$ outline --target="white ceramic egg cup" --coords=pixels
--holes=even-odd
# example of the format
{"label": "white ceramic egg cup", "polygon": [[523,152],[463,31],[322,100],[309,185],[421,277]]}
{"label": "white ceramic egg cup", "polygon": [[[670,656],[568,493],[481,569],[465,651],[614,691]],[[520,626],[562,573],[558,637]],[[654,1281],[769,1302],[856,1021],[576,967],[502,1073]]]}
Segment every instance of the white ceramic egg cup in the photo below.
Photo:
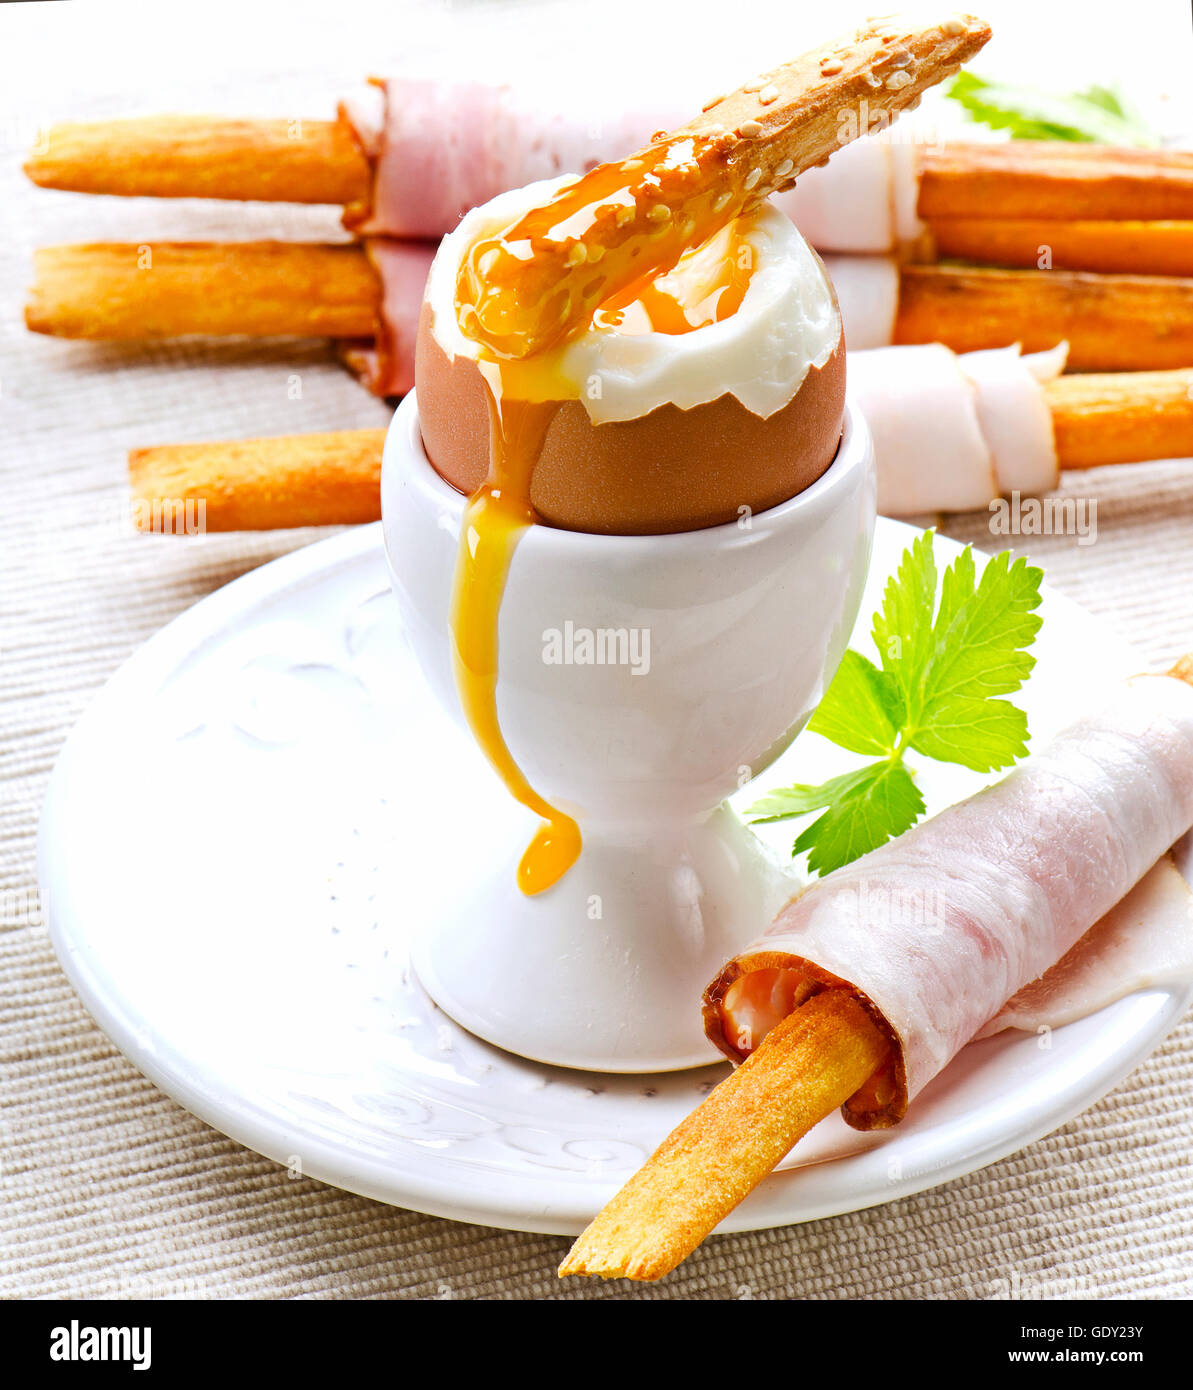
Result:
{"label": "white ceramic egg cup", "polygon": [[[490,829],[509,849],[497,876],[471,873],[465,845],[455,880],[443,883],[443,913],[417,935],[412,957],[421,982],[440,1007],[473,1033],[516,1054],[557,1065],[612,1072],[660,1072],[705,1064],[716,1055],[701,1030],[697,1000],[724,960],[757,934],[793,890],[788,869],[770,856],[723,800],[771,764],[806,723],[843,655],[864,590],[875,520],[874,453],[862,418],[847,408],[843,439],[833,464],[809,489],[775,508],[712,529],[656,536],[604,536],[533,526],[514,552],[499,618],[498,715],[509,750],[537,792],[579,821],[585,845],[579,860],[555,886],[531,898],[520,893],[516,867],[538,821],[510,798],[510,817]],[[381,482],[385,552],[413,650],[439,702],[462,721],[450,658],[450,598],[465,500],[433,470],[422,447],[415,395],[410,394],[395,414],[385,445]]]}

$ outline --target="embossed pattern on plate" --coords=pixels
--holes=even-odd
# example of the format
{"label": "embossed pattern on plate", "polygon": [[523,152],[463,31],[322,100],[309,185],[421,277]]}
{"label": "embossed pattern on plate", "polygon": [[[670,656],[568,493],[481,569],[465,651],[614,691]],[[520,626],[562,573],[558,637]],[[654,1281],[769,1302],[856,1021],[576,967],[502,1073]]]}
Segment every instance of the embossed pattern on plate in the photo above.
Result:
{"label": "embossed pattern on plate", "polygon": [[[97,1021],[143,1072],[192,1111],[245,1144],[319,1179],[390,1202],[460,1219],[548,1232],[575,1232],[722,1074],[722,1067],[656,1077],[606,1076],[553,1069],[509,1056],[471,1036],[434,1007],[407,968],[407,933],[506,838],[493,832],[519,815],[467,737],[434,706],[412,664],[388,590],[378,526],[330,539],[257,570],[205,600],[159,633],[112,679],[70,738],[53,776],[40,835],[41,878],[59,958]],[[970,1046],[919,1100],[903,1127],[860,1137],[835,1118],[825,1122],[729,1220],[726,1231],[805,1220],[891,1200],[982,1166],[1047,1132],[1103,1094],[1157,1044],[1189,1003],[1184,991],[1153,989],[1056,1032],[1047,1052],[1031,1037],[1009,1034]],[[1022,696],[1037,739],[1063,726],[1103,683],[1139,667],[1131,653],[1074,604],[1049,593],[1037,672]],[[839,754],[807,734],[761,780],[765,787],[840,770]],[[863,626],[913,530],[880,520]],[[931,768],[923,781],[931,811],[986,781],[961,769]],[[764,827],[778,847],[790,842],[788,827]],[[939,537],[942,563],[958,548]]]}

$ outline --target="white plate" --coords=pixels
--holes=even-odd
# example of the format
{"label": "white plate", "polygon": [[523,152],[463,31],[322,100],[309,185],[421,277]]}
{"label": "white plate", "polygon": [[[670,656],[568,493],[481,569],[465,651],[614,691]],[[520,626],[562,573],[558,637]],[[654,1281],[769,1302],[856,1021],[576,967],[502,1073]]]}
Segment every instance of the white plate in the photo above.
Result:
{"label": "white plate", "polygon": [[[723,1073],[724,1067],[656,1077],[606,1077],[523,1062],[475,1039],[434,1008],[406,967],[406,929],[440,904],[469,866],[469,850],[511,806],[474,747],[432,703],[405,647],[375,525],[344,534],[264,566],[201,602],[148,642],[107,685],[67,742],[52,778],[41,828],[41,874],[57,955],[103,1031],[162,1089],[224,1133],[319,1180],[429,1213],[536,1232],[575,1233]],[[1189,1004],[1188,991],[1148,989],[1054,1033],[1048,1052],[1031,1036],[1010,1033],[969,1047],[918,1100],[899,1129],[858,1136],[835,1117],[821,1125],[721,1227],[732,1231],[809,1220],[891,1200],[974,1170],[1035,1140],[1100,1097],[1156,1046]],[[1111,680],[1143,663],[1072,602],[1048,593],[1036,672],[1022,695],[1037,740],[1061,728]],[[838,753],[808,734],[741,797],[840,768]],[[862,632],[913,528],[880,520]],[[934,765],[922,779],[931,812],[990,779]],[[790,844],[790,827],[765,827],[777,844]],[[937,538],[942,567],[960,547]]]}

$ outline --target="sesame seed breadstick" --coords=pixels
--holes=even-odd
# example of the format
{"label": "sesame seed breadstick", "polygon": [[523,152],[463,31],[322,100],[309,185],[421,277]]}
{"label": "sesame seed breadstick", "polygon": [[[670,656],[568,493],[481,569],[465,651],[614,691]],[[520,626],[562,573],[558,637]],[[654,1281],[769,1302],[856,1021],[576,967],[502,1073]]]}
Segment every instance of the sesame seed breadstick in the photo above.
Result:
{"label": "sesame seed breadstick", "polygon": [[128,196],[191,197],[312,203],[347,204],[369,197],[372,174],[368,160],[347,120],[327,121],[249,119],[169,115],[158,117],[55,125],[45,132],[23,170],[39,186],[82,192]]}
{"label": "sesame seed breadstick", "polygon": [[361,246],[278,242],[194,243],[165,242],[140,244],[104,243],[43,248],[34,255],[35,278],[26,308],[26,325],[33,331],[71,339],[151,339],[196,334],[270,336],[372,337],[377,330],[381,291],[377,275]]}
{"label": "sesame seed breadstick", "polygon": [[709,1097],[676,1128],[579,1237],[558,1270],[560,1275],[586,1274],[654,1281],[672,1270],[762,1181],[801,1137],[855,1093],[879,1070],[891,1047],[885,1034],[858,999],[846,989],[826,989],[815,995],[775,1026],[748,1059],[713,1090]]}
{"label": "sesame seed breadstick", "polygon": [[901,269],[894,344],[943,343],[958,353],[1017,342],[1028,352],[1047,350],[1062,338],[1070,341],[1069,367],[1094,371],[1157,370],[1193,365],[1193,278],[1111,275],[1059,270],[1046,271],[910,265]]}
{"label": "sesame seed breadstick", "polygon": [[1175,221],[1008,219],[981,217],[935,219],[928,223],[936,256],[1012,267],[1069,269],[1100,272],[1180,276],[1193,275],[1193,220]]}
{"label": "sesame seed breadstick", "polygon": [[834,41],[763,74],[728,95],[709,102],[699,116],[670,134],[672,138],[690,135],[726,139],[732,163],[761,173],[750,189],[758,198],[792,186],[799,172],[826,161],[834,151],[869,129],[883,129],[892,116],[915,105],[922,93],[943,80],[975,55],[991,36],[989,26],[973,16],[953,14],[928,25],[900,15],[865,22],[852,37]]}
{"label": "sesame seed breadstick", "polygon": [[794,183],[795,178],[874,125],[915,104],[922,92],[952,73],[977,52],[991,35],[988,26],[973,17],[953,15],[930,24],[896,18],[866,24],[848,39],[824,45],[709,103],[697,118],[618,163],[602,165],[556,193],[547,206],[531,210],[504,233],[478,242],[466,258],[458,281],[462,329],[501,358],[527,358],[581,330],[599,303],[677,262],[687,248],[698,245],[755,202]]}

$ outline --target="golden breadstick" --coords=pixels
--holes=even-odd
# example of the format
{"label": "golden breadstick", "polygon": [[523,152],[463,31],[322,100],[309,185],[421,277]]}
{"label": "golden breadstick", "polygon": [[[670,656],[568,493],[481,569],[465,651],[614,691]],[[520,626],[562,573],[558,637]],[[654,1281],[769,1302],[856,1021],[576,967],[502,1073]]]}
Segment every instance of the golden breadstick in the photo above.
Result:
{"label": "golden breadstick", "polygon": [[1193,152],[1174,150],[1135,150],[1057,142],[1013,141],[997,144],[923,146],[916,152],[921,175],[917,211],[926,221],[946,217],[1087,220],[1193,220]]}
{"label": "golden breadstick", "polygon": [[546,206],[530,210],[506,231],[482,239],[469,250],[460,272],[458,293],[463,331],[501,357],[522,359],[533,356],[588,324],[597,305],[675,263],[687,248],[698,245],[766,195],[791,185],[803,170],[825,161],[845,143],[918,101],[920,95],[972,57],[991,35],[988,26],[973,17],[953,15],[928,25],[897,17],[865,24],[850,38],[825,45],[761,76],[729,95],[709,102],[700,116],[624,160],[600,166],[555,194]]}
{"label": "golden breadstick", "polygon": [[268,120],[194,116],[165,116],[126,120],[55,125],[46,132],[24,166],[27,177],[40,186],[83,192],[132,196],[189,197],[341,204],[368,197],[371,181],[370,165],[347,121]]}
{"label": "golden breadstick", "polygon": [[559,1268],[559,1275],[587,1274],[652,1281],[670,1272],[768,1175],[800,1137],[846,1101],[877,1071],[889,1053],[889,1041],[863,1005],[846,989],[827,989],[813,996],[769,1032],[760,1046],[687,1117],[582,1233]]}
{"label": "golden breadstick", "polygon": [[1052,418],[1058,459],[1062,468],[1075,469],[1154,459],[1193,457],[1193,370],[1064,376],[1043,385]]}
{"label": "golden breadstick", "polygon": [[[100,194],[351,204],[368,196],[371,177],[368,161],[347,121],[293,120],[168,115],[155,117],[54,125],[44,133],[24,169],[39,186]],[[1060,142],[1017,141],[1000,144],[925,146],[920,156],[920,207],[924,217],[1092,219],[1193,218],[1193,163],[1188,152],[1167,149],[1139,151]]]}
{"label": "golden breadstick", "polygon": [[[385,430],[376,429],[230,442],[161,446],[130,453],[129,468],[138,515],[151,518],[167,513],[171,504],[205,501],[207,530],[262,529],[293,525],[327,525],[380,519],[379,481]],[[1193,455],[1193,369],[1177,371],[1073,375],[1042,385],[1052,414],[1058,461],[1063,470]]]}
{"label": "golden breadstick", "polygon": [[1193,275],[1193,221],[1172,221],[1003,219],[975,218],[940,218],[928,223],[936,255],[1005,266],[1184,276]]}
{"label": "golden breadstick", "polygon": [[360,246],[273,242],[215,243],[96,244],[50,247],[34,252],[35,279],[26,310],[26,325],[33,331],[71,338],[108,339],[164,338],[191,334],[368,337],[375,335],[381,290],[376,274]]}
{"label": "golden breadstick", "polygon": [[1025,351],[1044,350],[1063,338],[1070,342],[1069,366],[1074,369],[1107,371],[1172,368],[1193,365],[1193,279],[1075,272],[979,269],[945,266],[905,266],[901,274],[898,309],[893,340],[897,344],[941,342],[959,352],[1021,342]]}
{"label": "golden breadstick", "polygon": [[256,530],[315,525],[358,524],[376,520],[380,514],[379,475],[385,430],[362,430],[210,444],[175,445],[135,450],[128,455],[134,519],[142,530],[164,529],[172,533],[168,517],[188,504],[203,504],[203,529],[210,531]]}
{"label": "golden breadstick", "polygon": [[[132,339],[204,334],[293,334],[369,338],[375,334],[381,299],[380,283],[364,249],[356,244],[228,243],[101,244],[47,248],[35,253],[35,278],[25,319],[31,330],[63,337]],[[1153,370],[1193,365],[1193,278],[1090,274],[1064,271],[999,270],[917,265],[902,268],[896,343],[942,342],[958,351],[1004,346],[1020,340],[1028,351],[1050,347],[1064,337],[1071,343],[1070,365],[1085,370]]]}

